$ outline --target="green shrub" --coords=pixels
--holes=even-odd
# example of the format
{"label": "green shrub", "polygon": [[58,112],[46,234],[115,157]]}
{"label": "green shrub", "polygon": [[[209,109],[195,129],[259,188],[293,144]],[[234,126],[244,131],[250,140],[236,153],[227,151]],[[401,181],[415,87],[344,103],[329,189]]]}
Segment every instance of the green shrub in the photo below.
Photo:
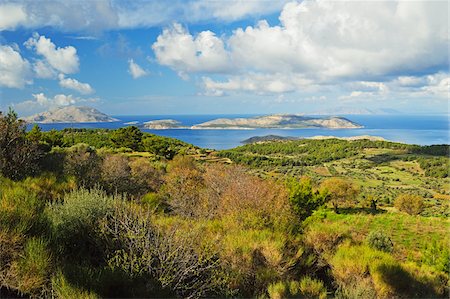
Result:
{"label": "green shrub", "polygon": [[445,272],[449,275],[450,269],[450,250],[447,242],[438,242],[434,239],[430,244],[426,244],[426,245],[422,252],[422,260],[424,264],[434,267],[436,270],[440,271]]}
{"label": "green shrub", "polygon": [[280,299],[285,298],[288,292],[288,291],[287,287],[285,283],[280,281],[280,282],[273,283],[268,286],[267,291],[271,299]]}
{"label": "green shrub", "polygon": [[421,213],[423,211],[424,207],[424,202],[423,198],[417,195],[404,194],[400,194],[396,199],[394,204],[397,209],[401,211],[405,212],[411,215],[417,215]]}
{"label": "green shrub", "polygon": [[327,297],[327,291],[322,281],[312,278],[309,276],[304,276],[300,281],[299,285],[301,294],[305,297],[308,298],[318,298],[323,299]]}
{"label": "green shrub", "polygon": [[95,299],[99,298],[97,295],[91,292],[80,289],[76,287],[69,283],[64,275],[59,270],[51,279],[51,284],[53,293],[56,298],[61,299],[71,298],[86,299]]}
{"label": "green shrub", "polygon": [[49,279],[51,267],[51,259],[46,242],[41,239],[31,238],[26,243],[20,258],[17,260],[12,262],[8,278],[9,284],[15,287],[21,293],[35,296],[45,291]]}
{"label": "green shrub", "polygon": [[392,252],[393,250],[393,243],[391,239],[385,234],[381,231],[371,231],[367,237],[366,239],[369,246],[375,249],[386,252]]}
{"label": "green shrub", "polygon": [[89,190],[83,189],[79,189],[67,194],[64,198],[63,203],[54,203],[50,205],[47,211],[51,224],[53,241],[59,252],[66,258],[76,259],[83,255],[86,258],[92,257],[94,259],[98,259],[102,257],[98,236],[98,229],[100,220],[113,212],[114,202],[114,198],[106,195],[103,191],[96,189]]}

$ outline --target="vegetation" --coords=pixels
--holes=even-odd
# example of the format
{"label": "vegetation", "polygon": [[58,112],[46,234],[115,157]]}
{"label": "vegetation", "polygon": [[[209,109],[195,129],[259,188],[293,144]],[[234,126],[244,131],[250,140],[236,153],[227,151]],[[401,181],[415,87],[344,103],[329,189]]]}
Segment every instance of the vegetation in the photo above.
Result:
{"label": "vegetation", "polygon": [[[116,130],[67,130],[43,132],[36,126],[26,133],[23,124],[11,113],[1,119],[0,134],[20,154],[22,145],[39,152],[32,160],[14,159],[2,168],[0,180],[0,297],[112,298],[186,297],[351,298],[448,298],[449,224],[443,203],[448,201],[447,177],[429,177],[415,157],[447,159],[443,147],[422,147],[380,142],[358,141],[354,143],[334,140],[278,142],[258,145],[227,151],[225,156],[247,157],[238,163],[221,163],[218,155],[175,140],[140,132],[134,127]],[[433,191],[432,198],[418,197],[417,190],[424,193]],[[10,155],[2,147],[2,160]],[[285,159],[286,165],[278,164],[277,159]],[[268,159],[250,160],[263,155]]]}

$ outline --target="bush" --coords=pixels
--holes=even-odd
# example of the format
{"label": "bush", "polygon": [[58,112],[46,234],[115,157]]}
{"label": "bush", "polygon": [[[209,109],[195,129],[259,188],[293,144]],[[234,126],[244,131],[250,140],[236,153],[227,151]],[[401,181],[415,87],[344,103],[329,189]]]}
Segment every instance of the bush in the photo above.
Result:
{"label": "bush", "polygon": [[271,299],[293,298],[314,298],[325,299],[327,296],[327,291],[322,281],[316,279],[309,276],[305,276],[299,281],[294,280],[287,282],[280,281],[275,283],[270,284],[267,289],[268,294]]}
{"label": "bush", "polygon": [[367,237],[367,242],[369,246],[375,249],[386,252],[392,252],[393,250],[393,243],[391,239],[381,231],[371,231]]}
{"label": "bush", "polygon": [[58,271],[55,276],[52,277],[51,281],[52,291],[55,297],[59,299],[73,298],[84,299],[95,299],[100,298],[96,294],[80,289],[70,284],[66,278],[61,271]]}
{"label": "bush", "polygon": [[100,164],[101,160],[94,149],[86,144],[78,144],[67,149],[64,160],[64,171],[67,175],[74,176],[81,187],[82,186],[88,188],[92,187],[99,183],[101,173],[100,168]]}
{"label": "bush", "polygon": [[51,268],[51,258],[47,248],[47,244],[42,239],[32,238],[25,243],[25,245],[23,253],[20,259],[14,262],[11,267],[11,276],[10,280],[15,281],[11,284],[15,284],[18,291],[22,293],[33,295],[37,295],[44,291],[47,285]]}
{"label": "bush", "polygon": [[327,291],[322,281],[310,277],[310,276],[306,276],[301,279],[299,284],[301,295],[302,295],[307,298],[316,298],[325,299],[327,296]]}
{"label": "bush", "polygon": [[269,285],[267,289],[269,296],[269,298],[274,299],[281,299],[286,297],[287,291],[288,291],[285,283],[280,281],[280,282],[273,283]]}
{"label": "bush", "polygon": [[400,194],[396,199],[394,204],[396,208],[400,211],[406,212],[407,213],[411,215],[417,215],[421,213],[424,209],[424,202],[423,198],[417,195],[405,194]]}
{"label": "bush", "polygon": [[104,192],[97,189],[88,190],[80,189],[67,194],[64,198],[64,202],[51,204],[47,211],[51,224],[53,241],[55,246],[62,257],[76,260],[81,258],[87,260],[92,259],[97,261],[102,259],[101,243],[98,236],[99,221],[113,212],[114,198],[107,196]]}

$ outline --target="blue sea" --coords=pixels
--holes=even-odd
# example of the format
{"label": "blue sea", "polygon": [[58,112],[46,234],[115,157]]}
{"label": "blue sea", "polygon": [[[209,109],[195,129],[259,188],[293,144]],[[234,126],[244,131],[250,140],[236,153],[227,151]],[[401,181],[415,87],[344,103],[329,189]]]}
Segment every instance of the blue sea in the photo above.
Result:
{"label": "blue sea", "polygon": [[[297,137],[310,137],[319,135],[345,137],[364,135],[379,136],[391,141],[413,144],[425,145],[450,143],[449,129],[450,125],[450,119],[448,115],[341,115],[364,126],[364,128],[358,129],[267,129],[241,130],[197,130],[181,129],[159,130],[143,130],[143,131],[174,138],[205,148],[216,149],[227,149],[242,145],[242,141],[254,136],[275,135]],[[121,121],[106,123],[89,123],[39,124],[44,131],[53,129],[74,128],[105,128],[114,129],[126,126],[128,122],[138,122],[138,126],[146,121],[164,119],[175,119],[184,125],[189,126],[222,117],[230,118],[241,117],[250,117],[256,115],[160,115],[138,116],[113,116]]]}

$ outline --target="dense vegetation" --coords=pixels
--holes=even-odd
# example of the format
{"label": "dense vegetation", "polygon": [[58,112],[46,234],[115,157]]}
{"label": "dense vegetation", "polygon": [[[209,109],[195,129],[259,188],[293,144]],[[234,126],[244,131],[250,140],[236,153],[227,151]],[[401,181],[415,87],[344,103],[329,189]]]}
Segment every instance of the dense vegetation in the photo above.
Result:
{"label": "dense vegetation", "polygon": [[[391,204],[381,204],[381,198],[352,172],[339,173],[351,168],[345,163],[369,163],[372,168],[391,162],[411,173],[417,170],[418,180],[431,180],[439,190],[448,178],[431,178],[413,161],[403,159],[414,155],[425,159],[433,153],[420,147],[388,143],[325,141],[282,143],[254,145],[217,154],[207,152],[180,141],[144,133],[133,127],[111,130],[68,129],[61,131],[41,132],[38,126],[26,133],[24,125],[12,111],[0,119],[0,297],[110,298],[115,297],[197,297],[342,298],[435,298],[448,296],[449,267],[449,221],[442,217],[425,217],[426,213],[436,216],[442,211],[425,206],[425,199],[411,189],[400,193]],[[236,157],[267,156],[267,160],[260,165],[237,159],[230,165],[216,156]],[[335,168],[335,174],[319,176],[318,167]],[[288,164],[300,157],[306,157],[300,164]],[[284,165],[276,162],[284,156],[289,163]],[[434,148],[443,160],[442,147]],[[396,156],[394,160],[379,155]],[[302,176],[298,173],[316,175]]]}

